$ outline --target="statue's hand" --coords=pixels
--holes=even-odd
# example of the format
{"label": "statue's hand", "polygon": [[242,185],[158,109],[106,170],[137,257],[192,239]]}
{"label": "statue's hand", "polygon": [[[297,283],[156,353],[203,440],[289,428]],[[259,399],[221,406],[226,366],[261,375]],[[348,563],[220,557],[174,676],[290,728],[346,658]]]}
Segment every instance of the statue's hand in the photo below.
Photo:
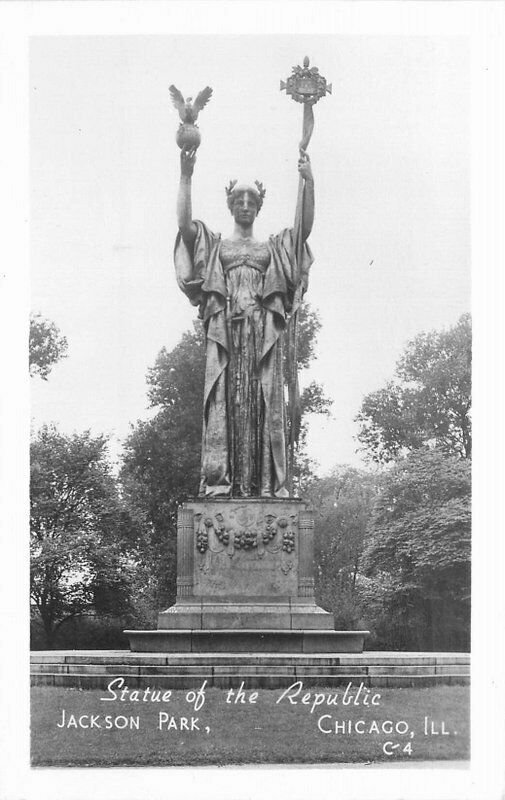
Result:
{"label": "statue's hand", "polygon": [[313,181],[313,176],[310,161],[308,154],[304,150],[300,150],[300,156],[298,162],[298,170],[300,175],[306,180]]}
{"label": "statue's hand", "polygon": [[181,161],[181,175],[189,178],[192,176],[196,159],[196,148],[192,148],[194,149],[188,150],[182,149],[180,157]]}

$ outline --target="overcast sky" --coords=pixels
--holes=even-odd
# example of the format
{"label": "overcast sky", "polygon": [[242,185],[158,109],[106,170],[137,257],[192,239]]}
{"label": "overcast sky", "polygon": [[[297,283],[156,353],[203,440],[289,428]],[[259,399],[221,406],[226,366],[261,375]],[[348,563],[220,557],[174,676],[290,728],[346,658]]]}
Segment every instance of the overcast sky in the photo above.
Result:
{"label": "overcast sky", "polygon": [[315,131],[309,148],[316,182],[316,220],[310,242],[315,257],[307,299],[319,313],[323,325],[318,341],[318,360],[302,380],[318,379],[334,402],[332,420],[313,420],[309,451],[325,471],[339,463],[360,463],[353,421],[364,395],[388,381],[406,342],[421,331],[450,326],[470,307],[469,181],[469,52],[464,37],[346,36],[274,36],[228,36],[43,37],[32,39],[30,56],[31,256],[32,308],[55,321],[69,341],[69,357],[56,366],[47,383],[32,380],[32,423],[56,422],[66,433],[87,428],[112,435],[115,454],[131,423],[148,416],[145,375],[162,346],[172,348],[195,317],[195,310],[176,286],[172,259],[179,152],[174,140],[179,118],[170,102],[168,87],[173,82],[184,94],[194,96],[208,83],[215,93],[198,120],[202,137],[194,178],[194,215],[225,235],[231,231],[231,218],[225,204],[224,186],[232,179],[262,181],[268,190],[255,234],[261,239],[293,223],[297,187],[297,147],[301,132],[302,107],[279,91],[279,83],[306,54],[333,86],[333,92],[315,106]]}

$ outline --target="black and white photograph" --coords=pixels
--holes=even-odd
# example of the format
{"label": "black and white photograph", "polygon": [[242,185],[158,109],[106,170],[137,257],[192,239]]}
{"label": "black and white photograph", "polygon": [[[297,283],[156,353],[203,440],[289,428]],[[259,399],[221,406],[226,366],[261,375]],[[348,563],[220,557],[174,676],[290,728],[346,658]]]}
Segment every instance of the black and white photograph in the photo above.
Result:
{"label": "black and white photograph", "polygon": [[[261,796],[387,798],[500,798],[498,769],[501,648],[498,530],[484,492],[499,492],[497,449],[502,423],[491,426],[504,387],[497,367],[493,391],[485,388],[493,352],[488,344],[499,302],[490,229],[496,211],[482,164],[482,135],[493,141],[502,122],[491,128],[479,82],[487,68],[496,87],[504,77],[483,46],[494,18],[503,24],[503,5],[483,3],[482,31],[474,29],[478,4],[315,3],[322,18],[311,24],[309,3],[242,4],[98,3],[103,12],[75,3],[76,16],[45,2],[16,29],[23,42],[23,172],[26,221],[12,306],[22,341],[14,372],[21,385],[12,432],[2,409],[7,444],[18,440],[19,488],[9,493],[24,511],[6,516],[18,543],[18,597],[1,634],[25,678],[21,731],[23,783],[9,775],[6,798],[88,798],[93,775],[104,797],[215,797],[245,800]],[[9,670],[4,668],[1,693],[11,694]]]}

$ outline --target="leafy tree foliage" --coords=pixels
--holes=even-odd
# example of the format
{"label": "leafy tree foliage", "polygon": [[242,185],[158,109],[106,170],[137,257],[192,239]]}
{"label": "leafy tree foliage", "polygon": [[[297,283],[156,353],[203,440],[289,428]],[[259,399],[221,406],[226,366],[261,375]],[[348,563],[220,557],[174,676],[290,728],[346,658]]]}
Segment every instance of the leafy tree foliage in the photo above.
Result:
{"label": "leafy tree foliage", "polygon": [[151,406],[158,409],[154,417],[146,421],[138,421],[125,442],[120,477],[125,498],[131,513],[143,521],[138,530],[140,534],[136,544],[140,562],[146,574],[151,576],[149,599],[152,613],[175,602],[176,579],[177,505],[195,492],[199,482],[201,423],[205,361],[205,345],[202,325],[195,323],[193,331],[185,333],[177,346],[170,352],[163,347],[147,376]]}
{"label": "leafy tree foliage", "polygon": [[37,375],[46,381],[53,366],[61,359],[67,357],[67,338],[61,335],[59,328],[52,322],[44,318],[39,314],[31,314],[30,319],[29,342],[29,368],[31,377]]}
{"label": "leafy tree foliage", "polygon": [[[315,381],[311,381],[300,393],[300,425],[294,454],[293,473],[293,487],[295,494],[303,494],[313,479],[317,468],[316,462],[307,455],[307,440],[311,414],[330,415],[333,401],[325,395],[323,386]],[[308,303],[303,303],[298,310],[298,333],[297,360],[298,370],[302,371],[308,368],[316,357],[316,349],[317,335],[322,326],[317,313],[312,309]],[[286,375],[288,375],[287,362],[286,364]]]}
{"label": "leafy tree foliage", "polygon": [[313,481],[306,494],[315,512],[315,542],[316,592],[318,602],[334,614],[337,628],[350,628],[363,627],[364,610],[360,590],[363,580],[361,563],[370,515],[379,490],[381,476],[348,466],[342,466],[336,468],[329,476]]}
{"label": "leafy tree foliage", "polygon": [[56,428],[44,426],[33,439],[31,446],[31,514],[31,598],[41,617],[48,646],[52,648],[55,635],[65,621],[84,613],[123,614],[130,610],[129,597],[130,588],[137,579],[137,572],[120,540],[132,538],[130,519],[123,509],[106,454],[106,440],[103,436],[93,437],[88,432],[66,436],[58,432]]}
{"label": "leafy tree foliage", "polygon": [[300,398],[301,416],[301,422],[298,441],[296,446],[293,470],[294,486],[295,492],[300,495],[305,494],[317,470],[317,463],[307,455],[307,440],[311,414],[319,414],[330,416],[333,401],[325,396],[323,387],[313,380],[302,390]]}
{"label": "leafy tree foliage", "polygon": [[[171,352],[162,349],[147,377],[151,407],[158,409],[153,419],[137,423],[125,444],[121,481],[132,512],[144,518],[143,537],[138,545],[144,567],[154,575],[153,601],[154,607],[166,606],[175,601],[176,581],[176,517],[178,504],[198,491],[200,471],[203,398],[205,368],[205,339],[202,323],[195,323],[192,331],[185,333],[177,346]],[[307,419],[308,413],[327,413],[330,403],[317,383],[311,383],[302,393],[302,428],[298,450],[296,479],[299,484],[310,477],[312,464],[305,454]],[[314,338],[320,326],[317,315],[306,307],[299,316],[299,360],[302,366],[308,366],[314,357]]]}
{"label": "leafy tree foliage", "polygon": [[380,580],[387,589],[383,612],[383,626],[388,625],[391,645],[399,649],[464,649],[468,647],[470,582],[471,480],[469,461],[453,455],[448,455],[441,449],[424,448],[413,452],[393,466],[383,477],[382,491],[375,502],[369,525],[369,532],[363,560],[363,569],[368,576]]}
{"label": "leafy tree foliage", "polygon": [[201,447],[202,413],[205,366],[205,343],[202,325],[196,322],[193,331],[185,333],[177,346],[170,353],[163,347],[147,377],[151,405],[160,409],[151,420],[138,422],[125,443],[122,469],[120,475],[126,499],[132,512],[143,519],[142,538],[138,542],[139,556],[146,571],[152,575],[152,608],[166,607],[175,600],[176,582],[176,535],[177,505],[198,489]]}
{"label": "leafy tree foliage", "polygon": [[464,314],[455,326],[447,330],[422,333],[409,343],[397,365],[395,378],[383,388],[366,396],[356,420],[362,425],[357,438],[371,458],[378,463],[386,463],[430,443],[442,448],[444,452],[467,458],[471,455],[471,323],[469,314]]}
{"label": "leafy tree foliage", "polygon": [[[173,408],[178,417],[179,421],[188,424],[194,412],[198,411],[195,416],[200,419],[204,393],[203,379],[205,372],[205,339],[202,323],[195,322],[192,330],[184,333],[179,344],[170,353],[164,347],[158,355],[153,368],[148,371],[147,382],[149,386],[148,397],[152,407]],[[196,428],[194,426],[190,430],[186,430],[182,432],[194,437]],[[189,414],[184,414],[188,400],[190,403]]]}
{"label": "leafy tree foliage", "polygon": [[317,337],[322,325],[317,313],[311,307],[309,303],[303,303],[300,307],[298,313],[298,336],[297,357],[298,369],[301,370],[308,368],[317,357],[316,349]]}

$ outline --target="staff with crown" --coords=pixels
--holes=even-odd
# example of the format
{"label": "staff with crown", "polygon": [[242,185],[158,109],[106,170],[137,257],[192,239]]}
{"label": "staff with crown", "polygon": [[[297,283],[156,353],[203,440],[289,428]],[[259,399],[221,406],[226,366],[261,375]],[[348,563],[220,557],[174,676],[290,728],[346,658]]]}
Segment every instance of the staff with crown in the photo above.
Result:
{"label": "staff with crown", "polygon": [[254,221],[263,204],[266,189],[258,181],[252,186],[231,181],[226,191],[227,204],[234,221],[233,230],[227,238],[212,232],[203,222],[193,219],[191,186],[197,148],[181,148],[181,172],[177,204],[178,234],[175,246],[175,267],[179,286],[193,304],[198,306],[206,334],[206,373],[205,377],[200,495],[211,497],[287,497],[290,493],[284,366],[285,331],[290,314],[306,289],[312,256],[307,243],[314,219],[314,184],[310,160],[304,149],[300,148],[298,168],[303,191],[299,193],[295,226],[261,241],[254,238]]}

